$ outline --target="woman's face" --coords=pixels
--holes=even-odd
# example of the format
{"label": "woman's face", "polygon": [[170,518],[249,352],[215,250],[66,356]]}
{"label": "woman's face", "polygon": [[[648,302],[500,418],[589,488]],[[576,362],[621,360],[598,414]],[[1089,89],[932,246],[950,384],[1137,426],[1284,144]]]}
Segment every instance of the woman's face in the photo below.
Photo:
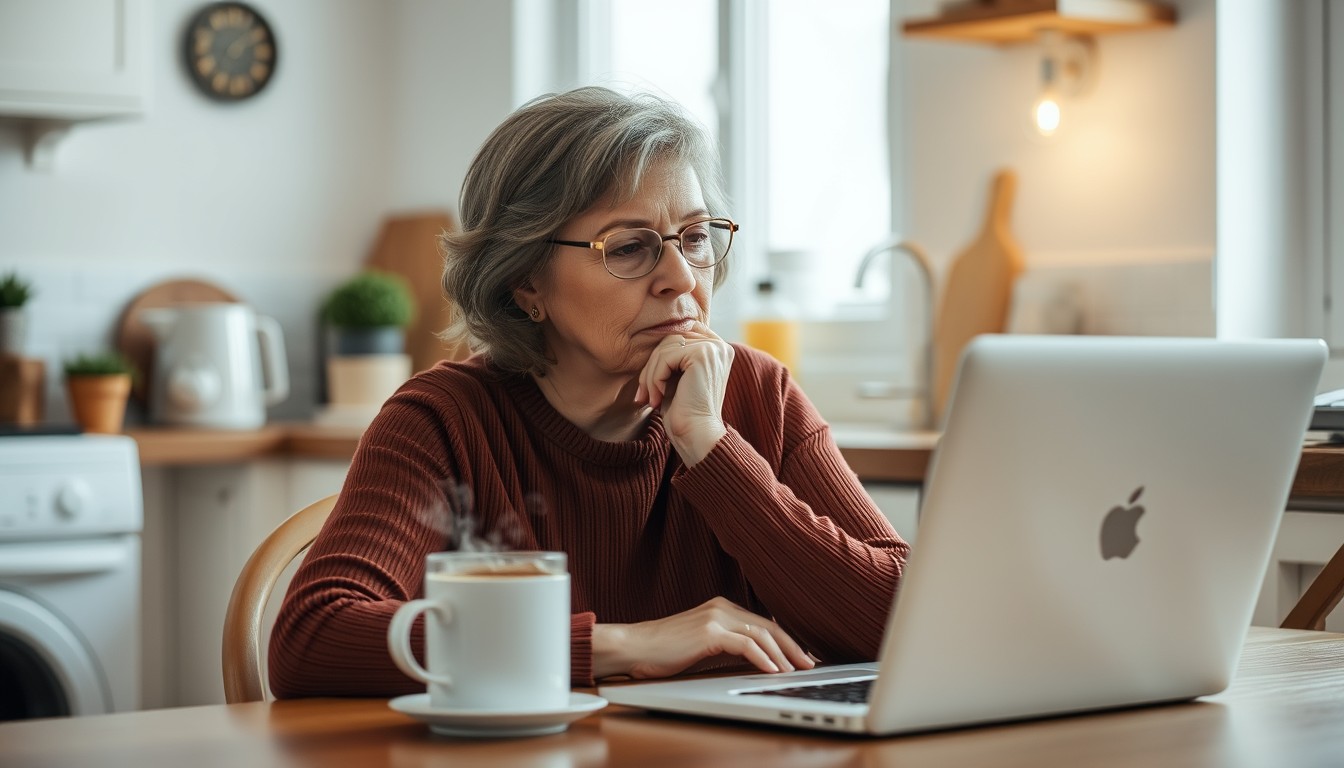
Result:
{"label": "woman's face", "polygon": [[[632,375],[641,370],[657,343],[666,335],[691,333],[699,324],[708,324],[714,269],[691,268],[681,255],[674,240],[668,241],[652,272],[637,279],[618,279],[607,272],[599,250],[558,245],[545,272],[514,296],[525,313],[536,305],[543,314],[543,333],[557,373],[583,376]],[[670,236],[689,223],[709,215],[696,172],[687,165],[670,161],[651,168],[633,198],[614,207],[605,200],[569,221],[557,234],[556,239],[590,242],[622,229],[645,228]]]}

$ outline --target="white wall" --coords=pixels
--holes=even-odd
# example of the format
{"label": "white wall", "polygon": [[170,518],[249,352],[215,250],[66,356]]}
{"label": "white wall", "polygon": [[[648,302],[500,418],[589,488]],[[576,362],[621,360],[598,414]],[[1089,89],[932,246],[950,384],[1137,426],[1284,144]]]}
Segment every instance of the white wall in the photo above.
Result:
{"label": "white wall", "polygon": [[[1030,267],[1045,264],[1209,260],[1215,244],[1215,155],[1214,0],[1177,1],[1178,23],[1171,28],[1097,36],[1097,77],[1093,91],[1083,99],[1065,104],[1067,123],[1052,141],[1039,140],[1028,131],[1028,113],[1039,87],[1039,46],[1005,46],[902,39],[899,65],[904,93],[904,203],[898,203],[895,219],[906,236],[926,246],[933,260],[943,265],[973,238],[983,219],[990,179],[995,169],[1005,166],[1017,170],[1019,185],[1012,225]],[[906,0],[902,11],[904,18],[935,16],[937,0]]]}
{"label": "white wall", "polygon": [[[153,0],[151,37],[152,107],[142,119],[79,126],[64,140],[50,174],[25,168],[17,128],[0,125],[0,270],[15,268],[37,280],[32,351],[49,359],[52,411],[64,410],[55,363],[72,352],[106,343],[119,311],[136,292],[164,278],[195,275],[215,280],[281,321],[286,331],[296,395],[276,415],[304,415],[311,409],[314,386],[313,319],[321,294],[365,259],[382,217],[389,212],[434,207],[455,208],[462,175],[479,142],[524,95],[514,91],[533,80],[509,37],[538,3],[467,0],[256,0],[280,37],[278,77],[261,97],[239,105],[217,105],[196,93],[179,64],[179,37],[198,0]],[[1215,239],[1214,0],[1184,0],[1175,28],[1098,37],[1099,75],[1094,93],[1073,106],[1066,132],[1047,144],[1027,134],[1025,113],[1036,91],[1037,52],[1033,45],[1007,47],[906,40],[897,42],[898,93],[904,94],[896,168],[906,176],[895,221],[942,266],[971,239],[981,220],[989,177],[1003,164],[1017,169],[1020,182],[1013,226],[1031,265],[1210,259]],[[907,0],[899,10],[906,18],[933,14],[937,0]]]}
{"label": "white wall", "polygon": [[0,272],[15,269],[36,282],[29,353],[48,359],[49,417],[66,412],[56,369],[73,352],[109,345],[116,317],[137,292],[163,279],[189,276],[209,278],[282,322],[289,347],[294,394],[274,415],[310,413],[315,396],[314,320],[321,294],[364,262],[383,215],[408,208],[454,207],[464,168],[482,139],[511,107],[511,4],[465,0],[252,0],[276,29],[279,53],[276,77],[264,93],[239,105],[214,103],[196,92],[184,72],[179,51],[184,24],[203,3],[199,0],[153,0],[148,55],[154,88],[150,110],[139,119],[77,126],[59,147],[52,172],[35,172],[24,165],[19,128],[0,124]]}
{"label": "white wall", "polygon": [[446,208],[456,212],[459,190],[471,159],[487,135],[514,107],[513,4],[509,2],[468,0],[396,0],[397,13],[393,28],[391,79],[381,85],[393,94],[390,145],[392,176],[388,206],[395,209]]}

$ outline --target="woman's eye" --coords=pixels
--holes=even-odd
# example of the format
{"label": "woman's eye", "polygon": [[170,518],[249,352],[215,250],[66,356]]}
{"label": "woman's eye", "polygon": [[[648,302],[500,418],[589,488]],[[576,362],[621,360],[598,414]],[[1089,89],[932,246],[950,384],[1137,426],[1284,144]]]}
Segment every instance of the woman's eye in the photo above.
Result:
{"label": "woman's eye", "polygon": [[615,245],[607,252],[608,258],[628,259],[641,257],[647,252],[647,248],[642,242],[636,241]]}
{"label": "woman's eye", "polygon": [[703,225],[697,225],[688,229],[682,233],[682,242],[688,247],[697,247],[705,244],[709,241],[710,235],[707,227]]}

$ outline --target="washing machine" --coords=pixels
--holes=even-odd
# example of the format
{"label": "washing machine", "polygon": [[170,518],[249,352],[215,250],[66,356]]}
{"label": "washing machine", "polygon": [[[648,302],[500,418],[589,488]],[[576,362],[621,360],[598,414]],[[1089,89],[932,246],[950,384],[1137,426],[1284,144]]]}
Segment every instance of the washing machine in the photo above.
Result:
{"label": "washing machine", "polygon": [[137,447],[132,439],[124,436],[80,434],[0,436],[0,721],[43,717],[87,715],[138,709],[140,701],[140,535],[144,519]]}

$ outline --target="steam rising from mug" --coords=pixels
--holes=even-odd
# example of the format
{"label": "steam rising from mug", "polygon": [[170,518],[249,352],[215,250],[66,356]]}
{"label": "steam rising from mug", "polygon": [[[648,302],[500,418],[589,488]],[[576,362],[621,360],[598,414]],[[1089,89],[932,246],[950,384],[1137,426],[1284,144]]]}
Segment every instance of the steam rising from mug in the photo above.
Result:
{"label": "steam rising from mug", "polygon": [[448,539],[447,549],[465,552],[492,552],[545,549],[549,519],[545,500],[539,493],[531,492],[524,495],[524,509],[509,508],[488,524],[476,514],[473,493],[470,487],[449,478],[443,482],[445,504],[432,506],[422,512],[422,522]]}

